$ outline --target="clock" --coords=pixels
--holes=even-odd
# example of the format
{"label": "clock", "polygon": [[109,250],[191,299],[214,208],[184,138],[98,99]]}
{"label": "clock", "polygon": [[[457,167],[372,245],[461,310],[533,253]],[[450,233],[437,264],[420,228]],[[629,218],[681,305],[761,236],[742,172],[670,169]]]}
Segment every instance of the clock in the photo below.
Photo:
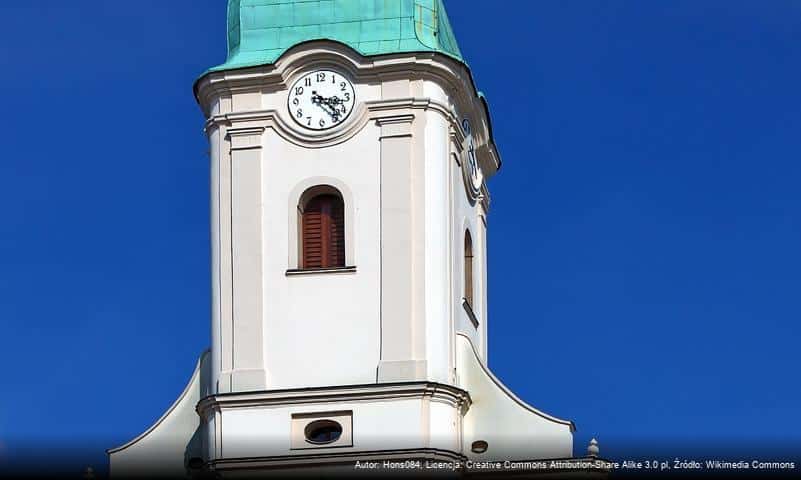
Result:
{"label": "clock", "polygon": [[477,160],[475,143],[470,121],[465,118],[462,122],[462,128],[465,135],[464,154],[464,160],[462,163],[463,177],[470,197],[474,199],[478,198],[483,181],[483,175]]}
{"label": "clock", "polygon": [[334,127],[342,123],[351,113],[355,104],[355,91],[353,85],[348,78],[337,72],[329,70],[315,70],[300,77],[290,88],[288,99],[288,112],[295,122],[307,129],[320,131]]}

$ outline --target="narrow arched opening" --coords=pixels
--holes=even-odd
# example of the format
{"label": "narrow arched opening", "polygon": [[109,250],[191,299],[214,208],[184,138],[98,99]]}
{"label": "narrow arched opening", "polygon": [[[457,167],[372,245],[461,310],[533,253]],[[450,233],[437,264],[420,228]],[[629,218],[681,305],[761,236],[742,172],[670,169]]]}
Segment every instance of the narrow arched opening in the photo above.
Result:
{"label": "narrow arched opening", "polygon": [[474,298],[473,263],[474,259],[472,238],[469,230],[465,230],[464,247],[464,296],[465,300],[471,308],[474,306]]}
{"label": "narrow arched opening", "polygon": [[341,193],[333,187],[327,186],[311,187],[301,198],[301,202],[298,207],[300,218],[300,227],[301,259],[300,264],[302,269],[315,269],[344,267],[346,263],[345,252],[344,204]]}

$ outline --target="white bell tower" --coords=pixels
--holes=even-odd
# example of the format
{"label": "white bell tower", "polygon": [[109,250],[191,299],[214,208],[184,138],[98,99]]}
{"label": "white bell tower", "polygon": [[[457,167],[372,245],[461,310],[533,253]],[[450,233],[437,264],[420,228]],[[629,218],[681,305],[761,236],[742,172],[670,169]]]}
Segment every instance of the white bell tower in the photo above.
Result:
{"label": "white bell tower", "polygon": [[[493,139],[488,108],[459,52],[440,0],[398,0],[398,9],[333,11],[332,22],[305,19],[307,2],[289,1],[279,6],[251,0],[229,2],[229,62],[204,74],[194,85],[210,144],[212,279],[211,346],[181,398],[151,429],[125,446],[110,451],[112,472],[137,472],[146,456],[170,472],[208,469],[222,474],[291,467],[303,469],[337,466],[351,470],[356,461],[413,460],[446,461],[571,458],[573,423],[549,416],[525,404],[501,384],[487,369],[487,234],[489,198],[486,182],[501,166]],[[287,43],[282,35],[301,31],[317,32]],[[376,40],[362,40],[367,27],[374,28]],[[294,14],[283,18],[280,8],[293,8]],[[421,5],[436,13],[431,23]],[[359,42],[351,34],[359,26]]]}

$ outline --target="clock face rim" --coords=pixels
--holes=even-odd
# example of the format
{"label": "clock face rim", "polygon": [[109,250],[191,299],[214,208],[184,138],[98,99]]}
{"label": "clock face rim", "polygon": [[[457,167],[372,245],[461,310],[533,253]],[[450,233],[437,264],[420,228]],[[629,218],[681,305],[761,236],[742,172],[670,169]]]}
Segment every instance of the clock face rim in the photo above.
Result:
{"label": "clock face rim", "polygon": [[[297,79],[293,82],[288,90],[287,101],[287,113],[297,125],[307,131],[316,132],[322,132],[336,128],[346,123],[356,106],[356,90],[354,85],[349,76],[342,73],[341,71],[329,68],[319,68],[306,71],[298,75]],[[313,127],[309,125],[304,125],[292,112],[293,105],[290,104],[293,98],[292,93],[297,85],[306,78],[319,73],[330,73],[338,75],[345,81],[352,94],[352,106],[340,121],[325,127]]]}

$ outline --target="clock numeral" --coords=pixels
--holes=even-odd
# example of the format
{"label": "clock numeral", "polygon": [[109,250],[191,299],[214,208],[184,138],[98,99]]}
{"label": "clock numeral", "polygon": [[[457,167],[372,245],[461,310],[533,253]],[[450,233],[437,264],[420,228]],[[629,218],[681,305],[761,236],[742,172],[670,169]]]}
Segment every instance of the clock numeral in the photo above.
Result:
{"label": "clock numeral", "polygon": [[306,77],[304,82],[305,86],[311,86],[312,82],[310,77]]}
{"label": "clock numeral", "polygon": [[299,86],[295,88],[295,95],[302,95],[304,91],[304,88],[301,86]]}
{"label": "clock numeral", "polygon": [[306,117],[307,121],[307,125],[310,126],[311,124],[312,117],[311,116],[307,116],[309,117]]}
{"label": "clock numeral", "polygon": [[317,73],[317,83],[325,81],[325,73],[321,72],[319,73]]}
{"label": "clock numeral", "polygon": [[349,102],[351,98],[350,92],[346,92],[344,95],[344,101]]}
{"label": "clock numeral", "polygon": [[347,85],[346,82],[342,82],[340,83],[341,91],[345,93]]}
{"label": "clock numeral", "polygon": [[298,106],[299,104],[299,100],[298,98],[294,98],[292,102],[293,105]]}
{"label": "clock numeral", "polygon": [[297,118],[302,118],[303,114],[302,109],[298,109],[296,113]]}
{"label": "clock numeral", "polygon": [[325,125],[325,121],[324,119],[320,119],[319,124],[320,127],[324,127]]}
{"label": "clock numeral", "polygon": [[345,115],[347,113],[347,109],[345,105],[343,104],[341,107],[341,111],[342,115]]}

